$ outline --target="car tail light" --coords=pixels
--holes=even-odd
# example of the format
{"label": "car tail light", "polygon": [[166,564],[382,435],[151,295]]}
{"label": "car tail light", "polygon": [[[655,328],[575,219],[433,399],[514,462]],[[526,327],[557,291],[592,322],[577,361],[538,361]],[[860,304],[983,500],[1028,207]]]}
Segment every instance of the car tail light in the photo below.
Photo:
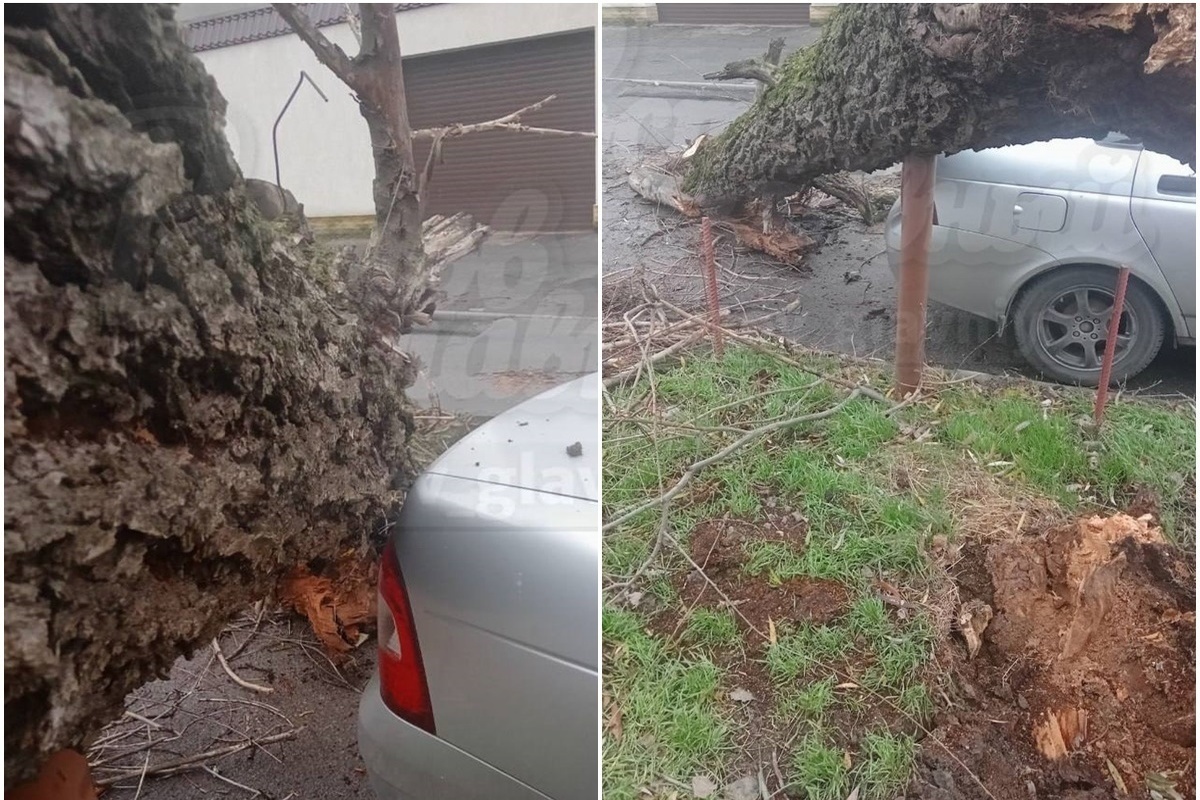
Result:
{"label": "car tail light", "polygon": [[394,548],[389,544],[385,549],[379,583],[378,622],[380,691],[383,702],[391,711],[410,723],[430,733],[436,733],[427,682],[408,596]]}

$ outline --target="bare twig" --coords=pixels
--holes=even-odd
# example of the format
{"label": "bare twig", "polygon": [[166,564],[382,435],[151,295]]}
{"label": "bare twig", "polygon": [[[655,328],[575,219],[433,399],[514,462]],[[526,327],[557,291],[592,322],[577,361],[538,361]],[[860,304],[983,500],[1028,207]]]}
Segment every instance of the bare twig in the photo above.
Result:
{"label": "bare twig", "polygon": [[612,584],[605,589],[605,594],[610,600],[618,598],[633,587],[636,582],[649,566],[657,558],[667,531],[669,520],[669,510],[664,504],[654,542],[651,551],[636,570],[627,580]]}
{"label": "bare twig", "polygon": [[685,338],[651,356],[648,362],[642,362],[622,372],[604,379],[603,384],[605,388],[613,388],[631,379],[638,374],[645,363],[657,363],[698,341],[706,336],[706,329],[694,332]]}
{"label": "bare twig", "polygon": [[140,797],[149,766],[150,755],[147,751],[144,763],[142,767],[134,797],[134,800],[136,800]]}
{"label": "bare twig", "polygon": [[229,677],[240,686],[250,690],[265,693],[272,693],[275,689],[252,683],[243,679],[234,672],[221,649],[217,638],[213,638],[211,642],[211,646],[219,662]]}
{"label": "bare twig", "polygon": [[[798,370],[822,379],[832,384],[859,391],[865,396],[889,406],[894,409],[898,405],[870,387],[858,385],[824,374],[787,357],[774,348],[769,347],[762,342],[748,335],[735,333],[726,328],[725,332],[727,336],[758,352],[769,355]],[[669,309],[682,316],[696,320],[700,324],[705,324],[704,319],[655,296],[656,300]]]}
{"label": "bare twig", "polygon": [[128,710],[123,713],[131,718],[144,723],[147,725],[157,729],[162,729],[164,726],[151,719]]}
{"label": "bare twig", "polygon": [[266,600],[261,600],[256,603],[257,610],[255,620],[251,631],[237,646],[227,657],[230,662],[240,654],[259,629],[266,607]]}
{"label": "bare twig", "polygon": [[220,774],[215,768],[204,766],[204,771],[221,781],[233,786],[249,792],[251,797],[257,797],[264,794],[259,790],[240,783]]}
{"label": "bare twig", "polygon": [[669,503],[676,496],[705,468],[726,458],[751,442],[763,436],[798,425],[827,418],[835,414],[858,397],[868,395],[863,387],[857,387],[835,405],[825,410],[783,420],[750,430],[733,442],[715,454],[692,464],[670,490],[620,515],[603,526],[602,530],[607,531],[619,526],[647,510]]}
{"label": "bare twig", "polygon": [[346,11],[346,21],[358,45],[361,46],[362,40],[361,23],[355,8],[355,4],[344,4]]}
{"label": "bare twig", "polygon": [[292,720],[277,708],[269,704],[259,702],[242,698],[224,697],[202,697],[197,699],[201,702],[226,703],[232,703],[251,706],[265,710],[285,721],[290,725],[293,725]]}
{"label": "bare twig", "polygon": [[459,124],[434,128],[416,130],[412,132],[413,139],[456,138],[460,136],[491,130],[507,130],[526,133],[589,138],[596,138],[596,132],[574,131],[527,126],[519,122],[523,115],[535,112],[554,100],[557,96],[552,94],[542,100],[495,119],[479,123]]}
{"label": "bare twig", "polygon": [[187,770],[201,768],[204,762],[230,755],[257,746],[261,746],[294,738],[306,728],[300,726],[278,734],[253,739],[166,762],[151,767],[128,770],[102,779],[96,782],[99,787],[110,786],[122,780],[141,775],[165,775]]}

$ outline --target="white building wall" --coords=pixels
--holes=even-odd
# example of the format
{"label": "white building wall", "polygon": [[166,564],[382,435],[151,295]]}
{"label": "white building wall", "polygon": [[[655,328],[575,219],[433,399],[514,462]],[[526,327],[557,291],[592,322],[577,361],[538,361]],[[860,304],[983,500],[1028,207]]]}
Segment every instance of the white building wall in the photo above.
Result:
{"label": "white building wall", "polygon": [[[367,127],[348,88],[317,60],[308,47],[294,34],[197,53],[228,103],[226,134],[245,177],[275,181],[271,128],[303,69],[330,99],[326,104],[307,83],[300,89],[279,126],[278,138],[281,181],[302,202],[309,217],[373,214],[371,191],[373,168]],[[595,27],[596,6],[588,4],[463,4],[437,5],[400,12],[397,17],[402,54],[412,56]],[[323,34],[353,56],[358,49],[348,24],[321,28]]]}

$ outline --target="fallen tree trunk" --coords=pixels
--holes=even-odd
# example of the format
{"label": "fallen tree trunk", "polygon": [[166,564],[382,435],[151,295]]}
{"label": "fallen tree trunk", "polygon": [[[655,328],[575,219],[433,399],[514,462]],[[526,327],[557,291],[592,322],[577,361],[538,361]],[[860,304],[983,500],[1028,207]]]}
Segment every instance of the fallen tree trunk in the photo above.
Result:
{"label": "fallen tree trunk", "polygon": [[940,153],[1072,136],[1101,136],[1113,130],[1141,140],[1150,148],[1195,164],[1195,6],[1190,4],[861,4],[839,8],[816,45],[793,54],[770,76],[775,83],[719,137],[709,140],[690,163],[684,188],[699,198],[737,198],[809,184],[814,177],[847,170],[873,171],[896,163],[909,153]]}
{"label": "fallen tree trunk", "polygon": [[[355,300],[364,288],[336,272],[331,258],[279,238],[247,204],[242,180],[224,137],[224,100],[177,33],[169,6],[38,4],[9,9],[5,22],[5,786],[30,776],[46,753],[83,745],[119,709],[127,692],[168,669],[178,656],[207,644],[229,616],[272,591],[278,578],[294,564],[325,560],[358,546],[394,511],[412,474],[407,449],[413,422],[404,395],[414,368],[382,340]],[[431,264],[476,245],[484,229],[457,216],[426,225]]]}

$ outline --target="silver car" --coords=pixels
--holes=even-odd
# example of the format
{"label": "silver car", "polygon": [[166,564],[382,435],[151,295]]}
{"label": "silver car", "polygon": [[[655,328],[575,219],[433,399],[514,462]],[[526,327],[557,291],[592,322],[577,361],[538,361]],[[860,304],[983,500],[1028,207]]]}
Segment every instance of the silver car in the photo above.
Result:
{"label": "silver car", "polygon": [[378,798],[525,800],[594,798],[598,781],[598,681],[599,503],[598,378],[593,374],[546,392],[489,421],[454,445],[421,476],[410,491],[384,556],[379,589],[379,670],[362,695],[359,710],[359,749]]}
{"label": "silver car", "polygon": [[[1140,372],[1154,359],[1164,342],[1194,345],[1196,334],[1196,286],[1195,173],[1189,166],[1113,135],[1101,142],[1087,139],[1059,140],[938,157],[936,165],[935,220],[930,257],[929,298],[1011,327],[1023,357],[1040,372],[1064,383],[1098,385],[1119,265],[1130,266],[1131,276],[1115,343],[1113,382],[1120,382]],[[901,210],[897,201],[885,226],[891,270],[899,271]]]}

